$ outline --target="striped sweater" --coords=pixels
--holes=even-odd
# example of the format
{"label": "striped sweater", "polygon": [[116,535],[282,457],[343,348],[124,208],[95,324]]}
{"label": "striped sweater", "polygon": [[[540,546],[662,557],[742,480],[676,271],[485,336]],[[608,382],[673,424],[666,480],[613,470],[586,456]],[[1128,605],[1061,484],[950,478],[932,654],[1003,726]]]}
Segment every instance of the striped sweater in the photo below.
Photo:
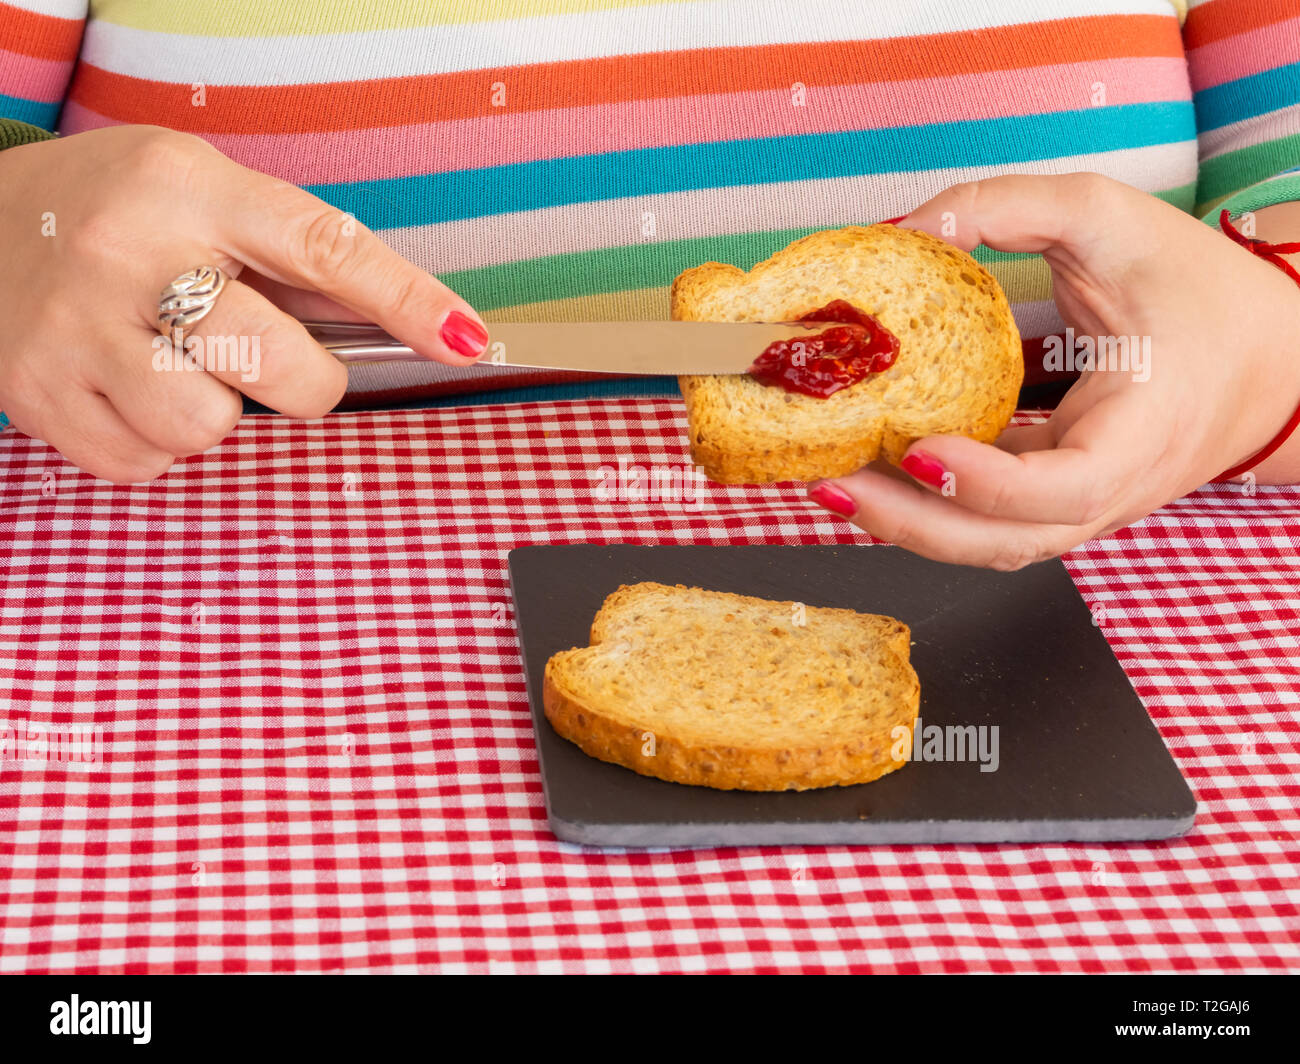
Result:
{"label": "striped sweater", "polygon": [[[67,134],[115,123],[151,123],[199,134],[240,163],[297,183],[377,230],[389,244],[457,290],[489,320],[614,320],[666,317],[668,285],[680,270],[710,258],[748,267],[808,231],[895,217],[956,182],[1004,172],[1100,171],[1200,215],[1245,211],[1300,197],[1300,71],[1300,7],[1295,0],[1193,0],[1184,20],[1178,0],[658,0],[221,0],[0,0],[0,114]],[[1040,342],[1061,329],[1042,257],[976,251],[1008,291],[1026,345],[1029,379],[1041,379]],[[535,371],[409,367],[359,370],[353,386],[361,392],[450,391],[551,380]],[[652,390],[650,382],[620,382],[610,388]]]}

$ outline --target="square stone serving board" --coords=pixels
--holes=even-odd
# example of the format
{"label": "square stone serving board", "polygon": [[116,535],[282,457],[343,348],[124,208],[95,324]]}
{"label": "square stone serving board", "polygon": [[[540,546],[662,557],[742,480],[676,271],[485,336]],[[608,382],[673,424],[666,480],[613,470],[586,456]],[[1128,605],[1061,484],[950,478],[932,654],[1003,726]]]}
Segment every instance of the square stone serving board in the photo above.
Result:
{"label": "square stone serving board", "polygon": [[[587,845],[633,847],[1085,841],[1156,839],[1185,833],[1195,820],[1194,797],[1062,563],[1051,560],[1010,574],[941,564],[886,546],[688,546],[578,545],[524,547],[509,552],[509,566],[550,826],[559,839]],[[979,761],[915,761],[869,784],[785,793],[719,791],[661,781],[591,758],[553,731],[542,710],[544,664],[556,651],[588,644],[590,623],[606,596],[622,585],[646,580],[895,616],[912,627],[912,663],[920,679],[922,736],[933,726],[998,727],[997,771],[981,772]]]}

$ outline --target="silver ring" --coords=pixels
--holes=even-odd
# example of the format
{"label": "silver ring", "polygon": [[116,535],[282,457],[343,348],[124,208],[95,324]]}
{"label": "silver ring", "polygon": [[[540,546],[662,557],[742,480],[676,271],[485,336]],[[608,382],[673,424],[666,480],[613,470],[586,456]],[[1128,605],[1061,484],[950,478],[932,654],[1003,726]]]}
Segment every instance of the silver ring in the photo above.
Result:
{"label": "silver ring", "polygon": [[160,332],[167,337],[179,332],[183,335],[211,311],[227,280],[226,275],[218,266],[204,265],[180,275],[161,291],[157,321]]}

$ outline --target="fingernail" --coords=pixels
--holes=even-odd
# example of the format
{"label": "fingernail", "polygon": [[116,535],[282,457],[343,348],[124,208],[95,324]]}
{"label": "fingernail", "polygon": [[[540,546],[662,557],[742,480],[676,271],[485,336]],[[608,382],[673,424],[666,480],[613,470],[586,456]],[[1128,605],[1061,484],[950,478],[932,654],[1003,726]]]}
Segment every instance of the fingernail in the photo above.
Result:
{"label": "fingernail", "polygon": [[809,490],[808,494],[811,499],[823,507],[845,517],[852,517],[857,511],[858,507],[856,502],[843,489],[830,482],[824,481],[817,484]]}
{"label": "fingernail", "polygon": [[441,337],[448,347],[465,356],[475,358],[481,355],[487,346],[488,334],[485,328],[475,320],[458,311],[452,311],[446,317],[440,331]]}
{"label": "fingernail", "polygon": [[900,463],[901,468],[914,478],[926,484],[936,487],[942,487],[947,470],[937,458],[923,451],[914,451],[905,456]]}

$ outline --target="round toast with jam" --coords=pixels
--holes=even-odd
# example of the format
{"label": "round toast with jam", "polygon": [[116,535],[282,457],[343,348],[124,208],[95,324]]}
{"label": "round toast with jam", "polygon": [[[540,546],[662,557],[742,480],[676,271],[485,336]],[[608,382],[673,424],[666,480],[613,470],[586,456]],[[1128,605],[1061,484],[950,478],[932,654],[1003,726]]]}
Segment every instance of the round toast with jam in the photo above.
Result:
{"label": "round toast with jam", "polygon": [[681,272],[671,288],[671,316],[679,321],[800,321],[841,300],[898,339],[893,363],[823,397],[745,375],[680,377],[679,383],[687,405],[692,459],[713,480],[722,483],[767,483],[847,475],[881,456],[897,465],[910,443],[929,435],[958,434],[991,443],[1010,421],[1023,377],[1023,352],[1009,303],[996,279],[967,253],[929,234],[886,224],[818,232],[799,239],[749,271],[711,261]]}

